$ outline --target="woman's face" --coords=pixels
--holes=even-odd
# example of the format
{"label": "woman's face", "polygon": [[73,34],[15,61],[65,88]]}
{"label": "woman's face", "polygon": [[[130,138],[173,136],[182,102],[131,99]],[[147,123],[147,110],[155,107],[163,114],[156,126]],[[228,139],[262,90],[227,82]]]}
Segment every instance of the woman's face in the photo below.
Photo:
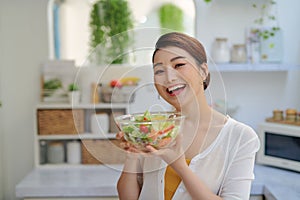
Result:
{"label": "woman's face", "polygon": [[188,53],[184,50],[180,48],[176,47],[166,47],[157,51],[154,57],[154,61],[153,65],[155,86],[161,96],[168,102],[174,106],[177,110],[181,110],[181,108],[197,98],[204,93],[203,85],[203,81],[205,78],[203,71],[197,66],[194,58]]}

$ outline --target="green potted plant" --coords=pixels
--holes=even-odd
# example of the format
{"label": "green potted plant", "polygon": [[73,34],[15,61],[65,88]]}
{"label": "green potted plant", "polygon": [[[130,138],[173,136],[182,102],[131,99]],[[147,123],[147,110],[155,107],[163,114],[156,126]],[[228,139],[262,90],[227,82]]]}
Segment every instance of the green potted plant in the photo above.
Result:
{"label": "green potted plant", "polygon": [[172,3],[166,3],[162,5],[159,10],[159,18],[161,27],[164,28],[163,31],[164,32],[168,32],[168,29],[171,30],[179,31],[180,32],[184,31],[184,27],[183,22],[184,14],[181,8]]}
{"label": "green potted plant", "polygon": [[97,64],[105,64],[109,63],[118,64],[126,63],[127,56],[119,56],[125,54],[128,49],[133,42],[133,36],[129,30],[133,28],[132,12],[126,0],[99,0],[93,4],[92,9],[90,15],[90,27],[91,31],[90,42],[91,51],[90,62]]}
{"label": "green potted plant", "polygon": [[276,1],[272,0],[267,0],[267,1],[260,6],[259,6],[255,3],[251,4],[254,9],[260,9],[260,15],[258,15],[258,19],[257,17],[253,22],[259,26],[264,26],[267,24],[273,23],[273,25],[268,29],[259,29],[258,32],[259,36],[263,39],[266,40],[270,37],[273,37],[276,33],[276,32],[280,30],[279,26],[278,25],[277,19],[275,15],[269,12],[276,3]]}
{"label": "green potted plant", "polygon": [[68,89],[69,93],[68,91],[69,102],[74,104],[78,104],[80,101],[80,92],[79,87],[76,83],[72,83],[68,85]]}
{"label": "green potted plant", "polygon": [[56,91],[61,88],[62,88],[62,83],[60,79],[56,78],[51,78],[53,79],[46,80],[43,84],[43,96],[45,97],[52,96],[54,93]]}

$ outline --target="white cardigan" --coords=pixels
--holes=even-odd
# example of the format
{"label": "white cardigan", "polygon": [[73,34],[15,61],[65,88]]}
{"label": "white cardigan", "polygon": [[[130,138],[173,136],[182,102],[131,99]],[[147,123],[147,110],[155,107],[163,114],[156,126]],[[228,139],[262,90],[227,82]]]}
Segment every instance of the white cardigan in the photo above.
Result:
{"label": "white cardigan", "polygon": [[[215,194],[219,195],[225,200],[248,200],[250,195],[251,183],[254,178],[253,169],[254,167],[255,155],[260,146],[259,140],[256,134],[252,128],[231,118],[229,118],[217,137],[211,145],[201,153],[195,156],[191,161],[189,167],[208,187]],[[164,200],[164,176],[167,164],[157,157],[153,158],[145,158],[143,167],[144,173],[144,177],[143,187],[139,199],[142,200]],[[187,200],[192,198],[181,181],[173,197],[173,200]]]}

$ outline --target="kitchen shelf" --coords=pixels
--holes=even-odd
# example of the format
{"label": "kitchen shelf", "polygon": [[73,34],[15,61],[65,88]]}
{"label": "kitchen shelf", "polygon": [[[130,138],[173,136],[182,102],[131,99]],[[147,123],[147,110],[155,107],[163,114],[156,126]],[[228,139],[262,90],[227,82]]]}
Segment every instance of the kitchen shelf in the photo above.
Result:
{"label": "kitchen shelf", "polygon": [[65,140],[88,139],[115,139],[116,137],[116,133],[110,133],[103,135],[96,134],[90,133],[84,133],[82,134],[75,134],[69,135],[71,134],[61,135],[41,135],[37,136],[39,140]]}
{"label": "kitchen shelf", "polygon": [[42,103],[37,106],[38,109],[105,109],[109,108],[118,109],[126,109],[128,106],[128,104],[124,103],[108,103],[90,104],[79,104],[73,105],[69,103]]}
{"label": "kitchen shelf", "polygon": [[[124,156],[119,147],[117,147],[119,143],[116,139],[117,127],[113,125],[112,117],[114,110],[118,110],[116,114],[123,114],[128,113],[128,108],[129,104],[125,103],[119,103],[79,104],[73,105],[69,103],[39,103],[35,109],[35,122],[36,126],[34,135],[35,145],[35,166],[39,168],[46,168],[85,167],[102,164],[93,154],[92,150],[87,148],[88,146],[94,149],[102,155],[102,152],[109,152],[108,157],[101,157],[104,159],[104,163],[121,163]],[[101,113],[106,113],[109,117],[109,131],[104,133],[98,132],[92,132],[91,117],[98,112]],[[59,143],[63,144],[64,162],[54,163],[48,160],[49,145],[54,145]],[[81,154],[80,163],[73,164],[67,162],[68,154],[67,144],[79,141]]]}
{"label": "kitchen shelf", "polygon": [[219,64],[209,63],[209,65],[210,71],[215,72],[263,72],[286,72],[292,70],[300,70],[300,65],[287,64],[277,63],[258,63],[260,64],[240,63],[242,64],[237,63]]}

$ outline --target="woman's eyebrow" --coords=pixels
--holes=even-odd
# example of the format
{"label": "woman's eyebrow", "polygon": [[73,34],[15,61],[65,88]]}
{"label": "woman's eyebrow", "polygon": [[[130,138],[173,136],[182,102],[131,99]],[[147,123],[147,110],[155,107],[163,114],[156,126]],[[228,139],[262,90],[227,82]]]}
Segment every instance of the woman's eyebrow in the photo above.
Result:
{"label": "woman's eyebrow", "polygon": [[[187,57],[182,56],[179,56],[175,57],[171,59],[170,58],[170,62],[172,62],[178,59],[184,59]],[[155,67],[163,64],[162,62],[161,62],[157,63],[156,62],[153,66],[154,69]]]}
{"label": "woman's eyebrow", "polygon": [[182,56],[178,56],[173,58],[170,60],[172,62],[178,59],[185,59],[187,57]]}
{"label": "woman's eyebrow", "polygon": [[153,66],[154,69],[156,66],[162,65],[161,61],[160,63],[155,63]]}

